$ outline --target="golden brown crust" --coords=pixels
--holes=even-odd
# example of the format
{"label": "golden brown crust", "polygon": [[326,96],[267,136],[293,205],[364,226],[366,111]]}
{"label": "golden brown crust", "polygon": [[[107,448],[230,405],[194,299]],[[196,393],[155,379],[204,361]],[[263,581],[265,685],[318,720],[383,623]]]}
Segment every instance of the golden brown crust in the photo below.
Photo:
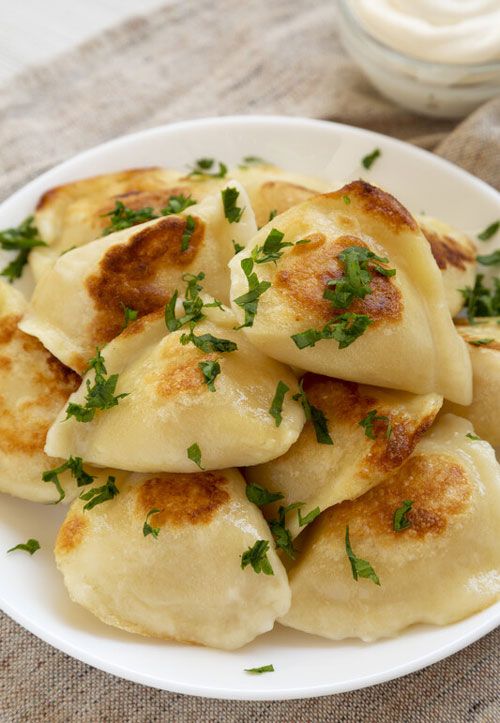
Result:
{"label": "golden brown crust", "polygon": [[106,215],[115,208],[115,204],[119,201],[129,208],[135,211],[148,207],[152,208],[153,212],[158,215],[167,204],[171,196],[183,194],[185,196],[190,195],[190,189],[186,186],[173,186],[170,188],[166,188],[158,190],[130,190],[114,196],[96,213],[96,217],[99,221],[100,226],[104,228],[109,225],[109,217]]}
{"label": "golden brown crust", "polygon": [[60,529],[56,539],[55,548],[56,555],[70,552],[78,546],[82,541],[89,525],[88,520],[84,514],[74,511],[69,514]]}
{"label": "golden brown crust", "polygon": [[393,230],[400,231],[409,229],[413,231],[417,230],[418,226],[414,218],[405,207],[390,194],[362,180],[357,180],[332,193],[324,194],[328,197],[338,199],[342,199],[345,195],[356,199],[366,213],[377,216],[387,224],[391,226]]}
{"label": "golden brown crust", "polygon": [[216,354],[204,354],[193,347],[179,347],[172,359],[171,349],[165,354],[156,386],[157,393],[163,398],[177,396],[180,392],[201,393],[209,391],[203,374],[198,365],[200,361],[214,361],[218,358]]}
{"label": "golden brown crust", "polygon": [[21,315],[11,314],[1,317],[0,318],[0,344],[6,344],[11,341],[17,329],[17,326],[22,317]]}
{"label": "golden brown crust", "polygon": [[[323,234],[315,233],[307,238],[314,238],[310,243],[296,246],[281,259],[279,269],[275,275],[274,286],[286,294],[293,303],[298,313],[309,312],[317,320],[324,323],[346,312],[346,309],[335,309],[329,300],[322,298],[328,281],[340,278],[343,274],[343,266],[337,257],[346,248],[354,246],[367,247],[358,237],[346,235],[329,242]],[[371,283],[372,292],[363,299],[355,299],[347,311],[367,315],[375,322],[395,322],[401,318],[403,305],[400,291],[390,278],[379,274],[375,270]]]}
{"label": "golden brown crust", "polygon": [[139,318],[165,305],[171,296],[159,279],[162,269],[184,268],[193,262],[203,242],[205,234],[205,224],[201,219],[194,217],[195,228],[189,240],[189,245],[186,251],[181,250],[182,238],[187,222],[186,218],[172,215],[161,219],[153,225],[134,233],[126,243],[113,246],[105,253],[99,264],[99,270],[86,280],[86,287],[97,311],[96,318],[92,321],[91,331],[94,343],[100,345],[109,341],[119,334],[123,326],[124,306],[136,310]]}
{"label": "golden brown crust", "polygon": [[227,482],[220,472],[192,473],[191,474],[171,473],[166,473],[150,479],[143,482],[138,492],[137,503],[137,513],[141,518],[146,516],[152,508],[162,510],[150,518],[150,524],[160,527],[166,524],[173,526],[208,524],[218,509],[229,501],[230,497],[226,488]]}
{"label": "golden brown crust", "polygon": [[462,271],[466,270],[467,266],[475,263],[475,249],[471,241],[467,248],[459,243],[449,235],[445,234],[440,234],[430,229],[426,228],[425,224],[420,223],[420,227],[430,245],[432,253],[440,270],[445,270],[448,266],[452,266]]}

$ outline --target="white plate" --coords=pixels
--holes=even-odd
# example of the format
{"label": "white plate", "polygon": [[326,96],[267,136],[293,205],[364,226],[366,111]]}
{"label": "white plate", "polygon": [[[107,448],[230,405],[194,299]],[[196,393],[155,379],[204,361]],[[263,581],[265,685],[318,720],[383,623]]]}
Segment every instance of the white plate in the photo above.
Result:
{"label": "white plate", "polygon": [[[487,633],[500,623],[500,603],[457,624],[444,627],[415,626],[397,638],[369,644],[353,641],[336,643],[279,627],[237,652],[231,653],[146,639],[108,627],[69,600],[53,561],[52,548],[57,529],[66,511],[61,507],[44,507],[0,495],[0,607],[15,620],[47,642],[69,654],[96,667],[135,682],[173,691],[211,697],[261,700],[307,697],[351,690],[378,683],[412,672],[454,653]],[[499,196],[493,189],[450,164],[423,151],[384,136],[338,124],[293,118],[247,116],[186,122],[149,130],[107,143],[66,162],[25,186],[0,207],[0,229],[17,223],[31,212],[40,194],[49,187],[81,177],[136,166],[157,164],[182,168],[200,156],[213,156],[232,165],[248,154],[261,156],[286,168],[338,180],[365,177],[384,186],[415,212],[426,211],[475,234],[500,216]],[[39,538],[42,548],[33,558],[21,553],[6,554],[4,550],[31,537]],[[360,166],[360,158],[378,146],[383,153],[369,173]],[[247,675],[243,669],[273,663],[276,672],[259,676]],[[499,244],[493,240],[486,248]]]}

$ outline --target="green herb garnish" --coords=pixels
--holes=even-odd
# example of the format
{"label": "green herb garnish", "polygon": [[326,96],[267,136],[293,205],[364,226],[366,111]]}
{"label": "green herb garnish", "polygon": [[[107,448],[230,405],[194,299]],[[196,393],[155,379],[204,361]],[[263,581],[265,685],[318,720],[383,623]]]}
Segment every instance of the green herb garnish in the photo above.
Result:
{"label": "green herb garnish", "polygon": [[476,236],[479,240],[486,241],[492,238],[498,231],[500,227],[500,221],[496,221],[492,223],[480,233]]}
{"label": "green herb garnish", "polygon": [[474,287],[466,287],[460,290],[463,296],[469,323],[474,325],[476,316],[483,317],[495,316],[500,314],[500,279],[493,279],[494,288],[490,289],[483,284],[484,274],[478,274],[475,280]]}
{"label": "green herb garnish", "polygon": [[19,226],[6,229],[0,232],[0,247],[5,250],[18,252],[12,261],[0,272],[0,276],[5,276],[11,284],[16,279],[21,277],[29,256],[30,252],[33,248],[47,245],[40,237],[37,229],[35,225],[33,216],[28,216]]}
{"label": "green herb garnish", "polygon": [[199,446],[197,443],[193,443],[187,450],[187,457],[192,461],[198,466],[200,470],[205,470],[201,463],[201,451]]}
{"label": "green herb garnish", "polygon": [[272,664],[268,664],[270,665],[266,665],[258,667],[248,669],[244,669],[246,673],[255,674],[260,674],[268,672],[275,672],[275,670]]}
{"label": "green herb garnish", "polygon": [[388,259],[378,256],[364,247],[355,246],[344,249],[337,258],[345,265],[343,275],[338,279],[332,279],[327,282],[327,286],[322,297],[328,299],[336,309],[347,309],[356,298],[363,298],[372,292],[371,284],[372,274],[376,272],[386,276],[392,276],[396,274],[396,269],[388,269],[380,264],[388,263]]}
{"label": "green herb garnish", "polygon": [[195,176],[203,178],[224,178],[227,173],[227,166],[223,163],[211,158],[202,158],[195,161],[192,171],[187,175],[191,177]]}
{"label": "green herb garnish", "polygon": [[495,340],[492,338],[480,338],[482,339],[469,340],[468,343],[477,346],[487,345]]}
{"label": "green herb garnish", "polygon": [[21,543],[7,550],[7,553],[17,550],[25,551],[32,555],[38,550],[42,548],[41,547],[37,539],[30,538],[26,543]]}
{"label": "green herb garnish", "polygon": [[349,526],[346,526],[345,539],[345,547],[351,566],[353,578],[357,581],[360,578],[366,578],[372,580],[375,584],[380,586],[380,582],[379,579],[370,563],[356,556],[350,544],[349,533]]}
{"label": "green herb garnish", "polygon": [[113,476],[108,476],[107,482],[103,486],[90,489],[89,491],[80,494],[80,499],[87,501],[83,508],[85,510],[91,510],[96,506],[112,499],[119,493],[119,491],[115,484],[116,478]]}
{"label": "green herb garnish", "polygon": [[256,543],[241,555],[241,568],[245,569],[246,566],[251,565],[253,569],[257,574],[262,572],[267,575],[274,575],[272,567],[267,556],[267,552],[269,551],[269,542],[266,540],[258,540]]}
{"label": "green herb garnish", "polygon": [[291,336],[291,338],[299,349],[310,347],[314,347],[317,342],[326,339],[335,339],[339,344],[339,349],[345,348],[354,342],[358,337],[362,335],[373,321],[368,315],[347,312],[331,320],[320,330],[310,329],[300,333]]}
{"label": "green herb garnish", "polygon": [[260,507],[282,499],[284,498],[284,495],[280,493],[275,493],[271,492],[259,485],[255,484],[247,484],[246,489],[246,495],[249,501]]}
{"label": "green herb garnish", "polygon": [[294,246],[289,242],[283,242],[284,233],[275,228],[273,228],[267,236],[262,246],[257,246],[252,252],[252,257],[255,263],[259,264],[271,262],[276,262],[283,254],[283,248]]}
{"label": "green herb garnish", "polygon": [[210,391],[214,392],[216,391],[214,383],[217,376],[220,374],[221,370],[220,365],[218,361],[210,361],[203,361],[198,363],[198,367],[199,367],[204,377],[204,379]]}
{"label": "green herb garnish", "polygon": [[54,484],[60,496],[56,503],[60,502],[65,497],[65,493],[60,482],[59,477],[64,471],[69,470],[76,481],[78,487],[89,485],[97,478],[89,474],[83,469],[83,458],[70,456],[68,460],[58,467],[43,472],[42,477],[43,482],[49,482]]}
{"label": "green herb garnish", "polygon": [[328,425],[328,421],[325,415],[321,410],[310,403],[303,388],[303,383],[302,379],[299,383],[300,392],[293,396],[293,399],[300,402],[304,411],[306,419],[312,423],[315,431],[317,442],[323,444],[333,445],[333,441],[329,433]]}
{"label": "green herb garnish", "polygon": [[182,234],[181,241],[181,252],[186,252],[189,248],[191,238],[195,229],[195,222],[194,218],[189,214],[186,219],[186,223]]}
{"label": "green herb garnish", "polygon": [[249,291],[233,300],[233,301],[245,311],[245,318],[244,322],[239,328],[252,326],[256,314],[260,296],[271,287],[271,283],[267,281],[259,281],[257,274],[253,271],[254,261],[252,258],[246,258],[241,261],[241,267],[247,279]]}
{"label": "green herb garnish", "polygon": [[174,214],[179,214],[188,208],[198,203],[193,199],[192,199],[191,195],[185,196],[182,194],[178,195],[173,195],[169,197],[167,204],[161,211],[161,216],[166,216]]}
{"label": "green herb garnish", "polygon": [[198,283],[205,278],[205,273],[201,272],[197,275],[189,274],[184,274],[182,278],[187,283],[183,305],[185,313],[183,317],[177,318],[175,314],[176,303],[178,298],[178,289],[175,290],[170,300],[165,307],[165,322],[167,327],[170,332],[174,332],[186,324],[192,322],[197,322],[204,318],[202,311],[204,305],[202,300],[199,295],[203,287]]}
{"label": "green herb garnish", "polygon": [[279,427],[282,421],[282,411],[284,399],[286,394],[289,390],[289,388],[283,381],[279,381],[277,385],[276,389],[269,412],[270,414],[275,420],[276,427]]}
{"label": "green herb garnish", "polygon": [[344,204],[349,205],[351,202],[351,200],[349,196],[345,195],[343,197]]}
{"label": "green herb garnish", "polygon": [[198,348],[205,353],[222,352],[222,353],[235,351],[238,348],[236,343],[229,340],[218,338],[208,333],[197,336],[194,333],[194,324],[191,322],[189,334],[183,333],[180,338],[180,344],[185,345],[192,343]]}
{"label": "green herb garnish", "polygon": [[160,532],[160,527],[153,527],[149,522],[149,520],[153,515],[161,512],[161,510],[157,508],[152,508],[147,514],[146,519],[143,525],[143,536],[145,537],[149,535],[156,539],[157,539]]}
{"label": "green herb garnish", "polygon": [[473,441],[482,441],[480,437],[477,435],[472,433],[467,433],[465,436]]}
{"label": "green herb garnish", "polygon": [[500,264],[500,249],[497,250],[488,255],[479,255],[476,257],[478,262],[483,265],[488,266],[496,265]]}
{"label": "green herb garnish", "polygon": [[138,210],[134,210],[126,206],[123,202],[118,200],[115,203],[114,209],[102,215],[103,218],[109,217],[109,225],[103,229],[102,234],[103,236],[158,218],[158,214],[155,213],[152,207],[144,207]]}
{"label": "green herb garnish", "polygon": [[244,249],[245,247],[239,244],[234,240],[232,240],[233,247],[234,249],[234,253],[235,255]]}
{"label": "green herb garnish", "polygon": [[223,199],[224,214],[229,223],[238,223],[245,209],[244,207],[238,207],[236,203],[239,196],[239,191],[233,187],[229,187],[221,191],[222,201]]}
{"label": "green herb garnish", "polygon": [[276,209],[272,209],[269,214],[268,221],[268,223],[274,219],[278,214],[277,210]]}
{"label": "green herb garnish", "polygon": [[291,559],[295,559],[296,555],[296,551],[293,545],[292,537],[290,532],[286,526],[286,516],[289,512],[302,506],[305,503],[299,502],[297,503],[293,503],[287,506],[280,506],[278,509],[278,518],[274,520],[269,521],[269,526],[274,539],[275,543],[277,549],[282,549]]}
{"label": "green herb garnish", "polygon": [[411,526],[411,522],[408,518],[407,515],[410,511],[414,502],[409,500],[404,500],[399,508],[395,510],[393,517],[393,530],[399,532],[404,530]]}
{"label": "green herb garnish", "polygon": [[381,154],[381,150],[377,148],[371,153],[367,155],[362,158],[362,165],[363,165],[365,169],[370,169],[373,164],[376,160]]}
{"label": "green herb garnish", "polygon": [[298,510],[298,518],[299,526],[302,527],[309,524],[314,521],[314,519],[320,515],[321,511],[319,507],[316,507],[303,517],[302,516],[300,508]]}
{"label": "green herb garnish", "polygon": [[95,374],[95,380],[93,386],[88,379],[86,383],[87,391],[84,404],[69,403],[66,412],[66,420],[73,416],[77,421],[86,423],[92,421],[97,410],[104,410],[109,409],[117,405],[122,398],[128,396],[128,392],[117,395],[114,394],[118,380],[118,374],[114,374],[106,378],[107,373],[103,357],[97,348],[95,357],[89,361],[89,371],[94,368]]}
{"label": "green herb garnish", "polygon": [[129,324],[136,320],[138,316],[138,311],[128,307],[121,303],[123,309],[124,315],[124,319],[122,329],[122,331],[127,328]]}
{"label": "green herb garnish", "polygon": [[385,436],[388,440],[392,434],[392,426],[389,417],[384,415],[377,415],[377,409],[371,411],[357,424],[364,428],[365,435],[370,439],[375,440],[376,438],[374,427],[375,422],[387,422]]}

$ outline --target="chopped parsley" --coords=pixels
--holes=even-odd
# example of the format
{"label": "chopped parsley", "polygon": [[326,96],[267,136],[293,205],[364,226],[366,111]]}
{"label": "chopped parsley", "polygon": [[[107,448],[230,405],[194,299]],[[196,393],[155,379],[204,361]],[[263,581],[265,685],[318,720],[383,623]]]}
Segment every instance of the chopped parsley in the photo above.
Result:
{"label": "chopped parsley", "polygon": [[198,366],[202,373],[209,390],[212,392],[216,391],[214,383],[217,376],[220,374],[221,370],[219,362],[215,360],[209,360],[205,361],[199,362]]}
{"label": "chopped parsley", "polygon": [[155,213],[152,207],[146,207],[136,210],[129,208],[122,201],[116,200],[114,209],[102,215],[103,218],[109,217],[109,225],[104,228],[102,232],[103,236],[158,218],[158,214]]}
{"label": "chopped parsley", "polygon": [[302,380],[299,384],[300,391],[292,397],[293,399],[300,402],[304,411],[306,419],[312,423],[315,431],[317,442],[323,444],[333,445],[333,441],[330,435],[328,427],[328,421],[325,415],[321,410],[310,403],[303,388],[303,384]]}
{"label": "chopped parsley", "polygon": [[482,441],[480,437],[477,435],[472,433],[467,433],[465,436],[473,441]]}
{"label": "chopped parsley", "polygon": [[345,539],[345,544],[346,552],[350,562],[352,571],[353,579],[357,581],[360,578],[365,578],[369,579],[376,584],[380,586],[380,581],[373,568],[370,563],[356,556],[350,544],[349,533],[349,526],[346,526]]}
{"label": "chopped parsley", "polygon": [[373,273],[377,272],[385,276],[392,276],[396,274],[396,269],[389,269],[381,265],[388,263],[388,259],[378,256],[364,247],[355,246],[344,249],[337,258],[345,265],[343,275],[338,279],[332,279],[327,282],[327,286],[322,297],[332,302],[335,309],[347,309],[356,298],[364,299],[366,295],[372,293],[371,282]]}
{"label": "chopped parsley", "polygon": [[136,320],[138,316],[138,311],[133,309],[126,306],[122,302],[122,306],[124,314],[124,320],[123,322],[122,331],[127,328],[129,324]]}
{"label": "chopped parsley", "polygon": [[247,279],[249,291],[233,300],[234,302],[244,310],[245,314],[244,322],[239,328],[252,326],[255,318],[260,297],[271,287],[270,281],[259,281],[257,274],[253,271],[254,261],[252,258],[246,258],[241,261],[241,267]]}
{"label": "chopped parsley", "polygon": [[314,519],[320,515],[321,511],[319,507],[316,507],[303,517],[302,516],[300,508],[298,510],[298,518],[299,526],[302,527],[307,525],[314,521]]}
{"label": "chopped parsley", "polygon": [[205,278],[205,273],[201,272],[197,275],[189,274],[184,274],[182,278],[187,283],[183,305],[185,313],[183,317],[177,318],[175,314],[176,303],[178,298],[178,289],[175,290],[170,300],[165,307],[165,322],[167,327],[170,332],[174,332],[186,324],[192,322],[197,322],[204,318],[202,311],[204,304],[199,294],[203,287],[198,283]]}
{"label": "chopped parsley", "polygon": [[201,463],[201,451],[199,446],[197,443],[193,443],[187,450],[187,457],[192,461],[198,466],[200,470],[205,470]]}
{"label": "chopped parsley", "polygon": [[411,522],[406,515],[412,510],[413,501],[408,500],[404,500],[401,504],[401,506],[395,510],[393,517],[393,531],[399,532],[404,530],[411,526]]}
{"label": "chopped parsley", "polygon": [[469,343],[473,345],[478,346],[486,345],[494,341],[494,339],[492,338],[480,338],[482,339],[469,340],[468,344]]}
{"label": "chopped parsley", "polygon": [[201,158],[196,160],[188,176],[192,177],[209,178],[207,177],[216,178],[224,178],[227,174],[227,165],[212,158]]}
{"label": "chopped parsley", "polygon": [[392,432],[392,426],[389,417],[384,415],[377,415],[377,409],[370,411],[363,419],[358,422],[359,426],[363,427],[366,437],[373,440],[377,439],[374,427],[375,422],[386,422],[386,427],[385,438],[390,439]]}
{"label": "chopped parsley", "polygon": [[278,518],[274,520],[269,521],[269,526],[275,542],[276,549],[282,549],[291,559],[295,559],[296,555],[296,549],[294,548],[291,534],[289,530],[286,526],[286,515],[291,511],[303,505],[305,503],[300,502],[296,503],[293,503],[287,506],[279,506],[278,511]]}
{"label": "chopped parsley", "polygon": [[354,342],[358,337],[362,335],[373,321],[368,315],[347,312],[329,321],[321,330],[309,329],[305,331],[291,336],[291,338],[299,349],[309,347],[314,347],[317,342],[324,339],[335,339],[339,345],[339,349],[345,348]]}
{"label": "chopped parsley", "polygon": [[25,543],[21,543],[7,550],[7,553],[18,550],[25,551],[32,555],[38,550],[42,548],[41,547],[38,540],[31,538]]}
{"label": "chopped parsley", "polygon": [[344,195],[343,198],[344,203],[347,205],[349,205],[351,202],[351,200],[349,196],[348,195]]}
{"label": "chopped parsley", "polygon": [[66,412],[66,420],[73,416],[79,422],[88,422],[92,421],[97,410],[106,410],[118,405],[119,401],[128,395],[128,393],[123,393],[115,396],[115,391],[118,380],[118,374],[114,374],[106,378],[107,373],[103,357],[97,348],[95,357],[89,361],[89,371],[94,368],[95,376],[94,384],[92,385],[89,379],[86,383],[87,391],[84,404],[69,403]]}
{"label": "chopped parsley", "polygon": [[242,163],[238,164],[240,169],[247,169],[251,165],[258,165],[262,164],[267,165],[269,162],[262,158],[257,156],[250,155],[243,158]]}
{"label": "chopped parsley", "polygon": [[500,264],[500,249],[497,250],[488,255],[478,255],[477,258],[478,263],[487,266],[497,265]]}
{"label": "chopped parsley", "polygon": [[482,241],[486,241],[492,238],[498,231],[500,227],[500,220],[492,223],[480,233],[477,236],[478,239]]}
{"label": "chopped parsley", "polygon": [[267,575],[274,575],[272,567],[267,556],[269,549],[269,542],[266,540],[259,540],[255,542],[256,543],[241,555],[241,568],[245,569],[249,564],[257,574],[262,572]]}
{"label": "chopped parsley", "polygon": [[256,667],[248,669],[244,669],[246,673],[255,674],[260,674],[268,672],[275,672],[275,670],[272,664],[268,664],[270,665],[259,666],[261,667]]}
{"label": "chopped parsley", "polygon": [[239,244],[234,240],[232,240],[233,247],[234,249],[234,253],[235,255],[244,249],[245,247]]}
{"label": "chopped parsley", "polygon": [[40,237],[37,229],[34,223],[34,218],[31,214],[18,226],[0,231],[0,247],[5,250],[18,252],[12,261],[0,271],[0,276],[5,276],[10,283],[22,276],[24,267],[27,263],[30,252],[33,248],[47,245]]}
{"label": "chopped parsley", "polygon": [[236,343],[229,340],[218,338],[208,333],[197,336],[194,333],[194,323],[191,321],[189,334],[183,333],[180,338],[180,344],[185,345],[191,343],[205,353],[219,352],[223,353],[236,351],[238,347]]}
{"label": "chopped parsley", "polygon": [[160,527],[154,527],[150,524],[149,520],[153,515],[161,512],[161,510],[157,508],[152,508],[147,514],[145,521],[143,525],[143,536],[145,537],[149,535],[156,539],[157,539],[160,532]]}
{"label": "chopped parsley", "polygon": [[278,381],[274,397],[273,398],[271,406],[269,410],[270,415],[274,418],[276,427],[279,427],[282,421],[282,411],[285,395],[289,391],[289,387],[282,381]]}
{"label": "chopped parsley", "polygon": [[235,188],[231,186],[221,191],[222,201],[223,199],[224,214],[229,223],[238,223],[245,209],[244,207],[238,207],[236,203],[239,196],[239,191]]}
{"label": "chopped parsley", "polygon": [[191,195],[185,196],[182,194],[178,195],[173,195],[169,197],[167,204],[161,211],[161,216],[166,216],[174,214],[179,214],[188,208],[198,203],[193,199],[192,199]]}
{"label": "chopped parsley", "polygon": [[78,487],[89,485],[97,478],[89,474],[83,469],[83,458],[70,456],[68,460],[58,467],[43,472],[42,477],[42,482],[49,482],[54,484],[60,496],[56,503],[60,502],[65,496],[65,492],[60,482],[59,477],[64,471],[69,470],[76,481]]}
{"label": "chopped parsley", "polygon": [[268,221],[269,222],[273,220],[278,214],[277,210],[276,209],[272,209],[269,214]]}
{"label": "chopped parsley", "polygon": [[86,492],[80,494],[80,499],[87,501],[83,508],[85,510],[91,510],[96,506],[112,499],[119,493],[119,491],[115,484],[116,478],[113,476],[108,476],[106,483],[100,487],[93,488]]}
{"label": "chopped parsley", "polygon": [[289,242],[283,242],[284,233],[273,227],[267,236],[262,246],[257,246],[252,252],[252,257],[255,263],[259,264],[271,262],[276,262],[283,254],[283,248],[294,246]]}
{"label": "chopped parsley", "polygon": [[497,278],[493,279],[494,286],[493,290],[487,287],[483,284],[484,274],[478,274],[473,287],[468,286],[460,290],[463,296],[469,323],[474,325],[475,321],[475,317],[485,317],[500,315],[500,279]]}
{"label": "chopped parsley", "polygon": [[189,214],[186,219],[186,223],[181,239],[181,252],[186,252],[189,248],[191,238],[195,229],[195,222],[194,218]]}
{"label": "chopped parsley", "polygon": [[362,158],[362,164],[365,169],[370,169],[377,158],[381,156],[381,151],[377,147],[374,151],[367,155]]}
{"label": "chopped parsley", "polygon": [[275,493],[271,492],[259,485],[255,484],[247,484],[246,489],[246,495],[248,500],[260,507],[282,499],[284,498],[284,495],[280,493]]}

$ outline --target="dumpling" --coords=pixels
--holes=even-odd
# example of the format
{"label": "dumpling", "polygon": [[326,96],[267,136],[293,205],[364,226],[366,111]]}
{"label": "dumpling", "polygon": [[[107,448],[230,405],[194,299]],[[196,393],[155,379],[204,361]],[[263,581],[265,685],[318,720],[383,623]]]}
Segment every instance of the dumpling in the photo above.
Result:
{"label": "dumpling", "polygon": [[[64,460],[47,456],[43,451],[47,432],[69,395],[79,387],[81,381],[77,374],[65,367],[43,347],[38,340],[21,332],[17,327],[26,306],[26,301],[20,293],[4,282],[0,282],[0,492],[38,502],[56,502],[60,496],[53,484],[42,482],[42,473],[60,466]],[[70,500],[76,493],[76,486],[69,472],[64,472],[58,477]]]}
{"label": "dumpling", "polygon": [[390,195],[362,181],[356,181],[335,192],[315,197],[289,210],[276,219],[276,230],[262,228],[252,242],[253,249],[244,249],[230,261],[232,283],[231,292],[232,304],[240,323],[244,323],[242,297],[249,288],[247,259],[251,256],[255,260],[253,271],[261,283],[270,283],[271,287],[261,293],[253,325],[248,324],[245,331],[252,343],[266,354],[301,369],[366,384],[403,390],[418,394],[434,392],[459,403],[468,404],[471,399],[471,368],[466,347],[455,330],[447,306],[443,283],[427,242],[410,213]]}
{"label": "dumpling", "polygon": [[445,404],[444,410],[466,418],[471,421],[477,434],[494,446],[500,446],[500,317],[476,318],[474,325],[458,323],[457,330],[468,345],[473,369],[473,402],[468,406],[463,406],[449,402]]}
{"label": "dumpling", "polygon": [[[244,481],[235,469],[191,474],[134,475],[119,487],[119,492],[114,498],[88,510],[83,510],[83,501],[76,500],[59,532],[55,547],[56,560],[72,600],[89,610],[105,623],[139,634],[232,650],[242,646],[273,627],[275,619],[286,612],[290,604],[290,593],[286,573],[273,548],[268,527],[257,508],[246,499]],[[267,564],[263,570],[257,571],[252,564],[245,564],[245,558],[255,557],[256,564],[265,557]]]}
{"label": "dumpling", "polygon": [[205,272],[204,285],[206,292],[227,303],[230,282],[227,263],[234,254],[233,242],[245,241],[253,236],[256,230],[255,222],[248,198],[242,187],[235,183],[231,185],[237,192],[236,206],[243,210],[239,222],[229,222],[225,216],[221,192],[214,194],[179,215],[172,215],[115,233],[64,254],[42,278],[35,289],[29,308],[21,324],[23,331],[37,337],[62,362],[81,374],[95,350],[113,339],[123,329],[125,308],[133,309],[140,317],[165,305],[176,288],[182,288],[184,274]]}
{"label": "dumpling", "polygon": [[263,226],[268,223],[271,215],[279,215],[293,206],[314,196],[332,189],[337,185],[324,180],[286,171],[274,165],[250,159],[249,163],[244,163],[230,171],[230,177],[238,180],[245,188],[250,198],[258,226]]}
{"label": "dumpling", "polygon": [[476,246],[470,237],[438,219],[424,215],[418,215],[416,218],[420,227],[428,241],[433,255],[442,274],[448,306],[452,316],[456,316],[463,306],[464,302],[460,289],[474,284],[476,265]]}
{"label": "dumpling", "polygon": [[353,502],[345,502],[326,511],[299,538],[301,553],[289,576],[292,593],[292,607],[279,621],[288,626],[336,640],[353,637],[369,641],[397,634],[414,623],[448,624],[462,619],[500,600],[500,547],[498,543],[500,520],[500,469],[491,447],[486,442],[471,440],[472,427],[467,421],[447,414],[425,436],[402,467],[384,482]]}
{"label": "dumpling", "polygon": [[[187,325],[169,334],[161,310],[132,324],[102,351],[108,377],[118,374],[115,395],[127,394],[114,407],[96,412],[92,421],[83,422],[72,416],[66,421],[66,409],[62,410],[47,436],[46,453],[65,457],[76,455],[91,463],[139,472],[196,472],[199,466],[207,470],[261,463],[284,453],[298,438],[305,420],[301,405],[290,396],[297,391],[296,378],[287,367],[266,357],[251,345],[242,332],[234,330],[235,320],[230,310],[204,307],[206,318],[190,329]],[[283,402],[279,427],[270,411],[280,381],[291,390]],[[95,376],[94,369],[87,374],[78,391],[70,397],[69,403],[82,405]]]}
{"label": "dumpling", "polygon": [[[275,518],[277,506],[303,502],[301,510],[304,516],[317,507],[322,511],[333,505],[348,499],[354,499],[381,482],[404,462],[412,452],[418,440],[433,422],[442,404],[442,396],[431,394],[419,396],[404,392],[373,387],[307,374],[302,382],[308,403],[324,415],[333,444],[318,443],[314,425],[311,421],[307,422],[298,440],[283,456],[261,465],[247,468],[245,475],[248,481],[284,495],[284,499],[266,508],[266,517]],[[287,527],[294,538],[300,531],[298,515],[295,509],[287,518]]]}
{"label": "dumpling", "polygon": [[102,236],[110,221],[109,214],[118,202],[135,211],[148,207],[158,215],[173,195],[191,195],[198,202],[213,189],[213,184],[203,186],[204,194],[195,196],[192,192],[192,182],[178,171],[155,167],[128,170],[96,176],[68,183],[46,191],[39,200],[35,215],[35,222],[42,239],[48,244],[48,248],[39,248],[32,251],[29,260],[36,279],[40,278],[44,271],[51,267],[62,253],[72,248],[84,245]]}

